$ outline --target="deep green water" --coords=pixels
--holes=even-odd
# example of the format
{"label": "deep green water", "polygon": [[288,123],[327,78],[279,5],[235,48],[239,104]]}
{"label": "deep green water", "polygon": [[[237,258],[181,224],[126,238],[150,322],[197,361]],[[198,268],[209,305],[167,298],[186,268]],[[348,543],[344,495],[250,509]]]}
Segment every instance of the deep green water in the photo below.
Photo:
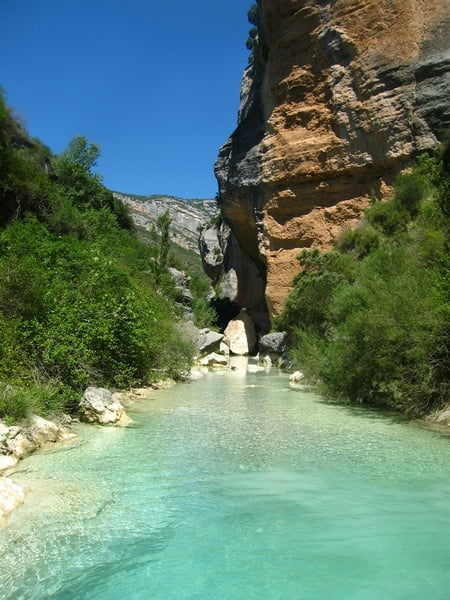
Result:
{"label": "deep green water", "polygon": [[14,513],[0,533],[0,599],[5,600],[140,600],[144,599],[259,600],[448,600],[450,596],[450,438],[380,413],[329,405],[310,393],[289,388],[287,376],[275,372],[251,374],[240,371],[208,375],[200,381],[157,392],[149,399],[138,402],[129,413],[138,425],[126,429],[79,426],[79,440],[54,451],[23,460],[15,479],[30,489],[25,506]]}

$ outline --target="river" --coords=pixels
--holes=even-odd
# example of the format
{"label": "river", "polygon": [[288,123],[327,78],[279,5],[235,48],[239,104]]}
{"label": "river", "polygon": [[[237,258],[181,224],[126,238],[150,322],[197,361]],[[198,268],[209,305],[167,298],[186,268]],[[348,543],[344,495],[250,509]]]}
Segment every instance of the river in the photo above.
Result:
{"label": "river", "polygon": [[236,370],[208,374],[200,380],[159,391],[133,405],[129,413],[137,424],[126,429],[77,425],[77,440],[23,460],[13,478],[28,489],[27,503],[12,515],[0,532],[0,600],[144,600],[148,599],[249,600],[449,600],[450,588],[450,438],[417,424],[375,411],[329,404],[309,391],[290,388],[287,375],[274,370],[248,374],[242,360]]}

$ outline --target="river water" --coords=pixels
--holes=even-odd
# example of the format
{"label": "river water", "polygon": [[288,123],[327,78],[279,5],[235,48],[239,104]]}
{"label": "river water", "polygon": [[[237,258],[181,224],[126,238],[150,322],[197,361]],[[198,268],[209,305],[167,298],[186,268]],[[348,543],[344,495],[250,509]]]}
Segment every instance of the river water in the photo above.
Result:
{"label": "river water", "polygon": [[307,391],[289,388],[287,375],[273,371],[248,374],[243,363],[234,371],[208,374],[201,380],[160,391],[134,405],[129,413],[137,424],[129,428],[107,428],[79,425],[77,441],[23,460],[14,479],[29,489],[26,504],[15,512],[0,533],[0,599],[5,600],[144,600],[148,599],[249,600],[449,600],[450,594],[450,437],[378,412],[332,405]]}

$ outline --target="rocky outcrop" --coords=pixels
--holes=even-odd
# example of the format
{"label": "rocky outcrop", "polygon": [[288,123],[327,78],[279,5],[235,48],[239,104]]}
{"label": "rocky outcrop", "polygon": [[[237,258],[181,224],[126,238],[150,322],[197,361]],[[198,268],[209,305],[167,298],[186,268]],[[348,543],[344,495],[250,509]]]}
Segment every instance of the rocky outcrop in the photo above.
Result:
{"label": "rocky outcrop", "polygon": [[22,487],[7,477],[1,476],[16,466],[20,460],[39,449],[63,440],[75,437],[64,427],[35,415],[30,418],[30,423],[26,427],[16,426],[8,426],[0,420],[0,527],[4,524],[6,517],[17,507],[24,502],[25,492]]}
{"label": "rocky outcrop", "polygon": [[[228,294],[261,323],[265,320],[258,312],[265,303],[270,317],[279,312],[293,276],[298,270],[297,256],[302,248],[329,249],[343,228],[356,225],[372,193],[382,198],[388,195],[395,175],[407,166],[418,152],[435,147],[442,133],[450,124],[450,63],[449,48],[450,8],[448,0],[398,0],[376,2],[369,0],[260,0],[258,34],[253,60],[243,77],[238,127],[220,150],[215,170],[219,185],[221,214],[229,230],[226,243],[217,244],[223,257],[222,267],[215,263],[216,276],[221,267],[221,280],[234,283]],[[260,286],[251,285],[259,278]]]}
{"label": "rocky outcrop", "polygon": [[35,415],[30,417],[30,423],[26,426],[8,426],[4,423],[0,421],[0,473],[16,465],[19,460],[24,458],[37,450],[55,442],[64,440],[74,436],[67,429],[59,424],[47,420]]}
{"label": "rocky outcrop", "polygon": [[115,424],[120,422],[125,416],[124,409],[117,395],[104,388],[87,387],[79,404],[79,412],[80,420],[89,423],[97,423],[103,425]]}
{"label": "rocky outcrop", "polygon": [[242,251],[236,236],[227,224],[223,221],[216,226],[209,225],[201,230],[199,246],[205,272],[210,277],[218,292],[218,297],[227,300],[215,308],[224,316],[225,324],[239,313],[241,308],[245,308],[252,317],[258,331],[267,331],[270,326],[264,292],[266,283],[264,269],[253,261],[251,257]]}
{"label": "rocky outcrop", "polygon": [[215,218],[218,212],[216,202],[211,199],[197,199],[189,200],[171,196],[152,195],[146,196],[140,196],[118,192],[114,192],[114,196],[128,206],[131,215],[135,224],[150,231],[154,227],[159,216],[168,210],[172,221],[170,230],[171,240],[182,247],[198,252],[198,229],[208,221]]}

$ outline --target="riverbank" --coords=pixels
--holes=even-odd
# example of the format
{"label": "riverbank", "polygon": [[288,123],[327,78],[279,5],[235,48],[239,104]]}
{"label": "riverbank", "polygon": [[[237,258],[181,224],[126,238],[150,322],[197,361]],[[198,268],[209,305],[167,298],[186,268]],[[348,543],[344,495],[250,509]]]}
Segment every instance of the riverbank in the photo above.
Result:
{"label": "riverbank", "polygon": [[37,451],[58,443],[73,439],[74,435],[62,421],[56,422],[47,420],[33,414],[29,426],[8,426],[0,420],[0,526],[4,524],[9,514],[24,502],[26,493],[24,489],[9,478],[19,461]]}
{"label": "riverbank", "polygon": [[[9,515],[25,502],[27,490],[21,486],[12,479],[16,468],[20,461],[34,453],[48,449],[59,444],[63,444],[77,437],[75,433],[71,430],[70,425],[79,420],[64,414],[52,421],[33,415],[28,425],[24,426],[15,425],[9,426],[0,420],[0,527],[4,525]],[[126,410],[136,402],[148,397],[157,390],[172,387],[176,382],[171,379],[157,381],[152,386],[119,391],[116,395]],[[114,425],[118,427],[125,427],[133,423],[124,410],[120,418]]]}

